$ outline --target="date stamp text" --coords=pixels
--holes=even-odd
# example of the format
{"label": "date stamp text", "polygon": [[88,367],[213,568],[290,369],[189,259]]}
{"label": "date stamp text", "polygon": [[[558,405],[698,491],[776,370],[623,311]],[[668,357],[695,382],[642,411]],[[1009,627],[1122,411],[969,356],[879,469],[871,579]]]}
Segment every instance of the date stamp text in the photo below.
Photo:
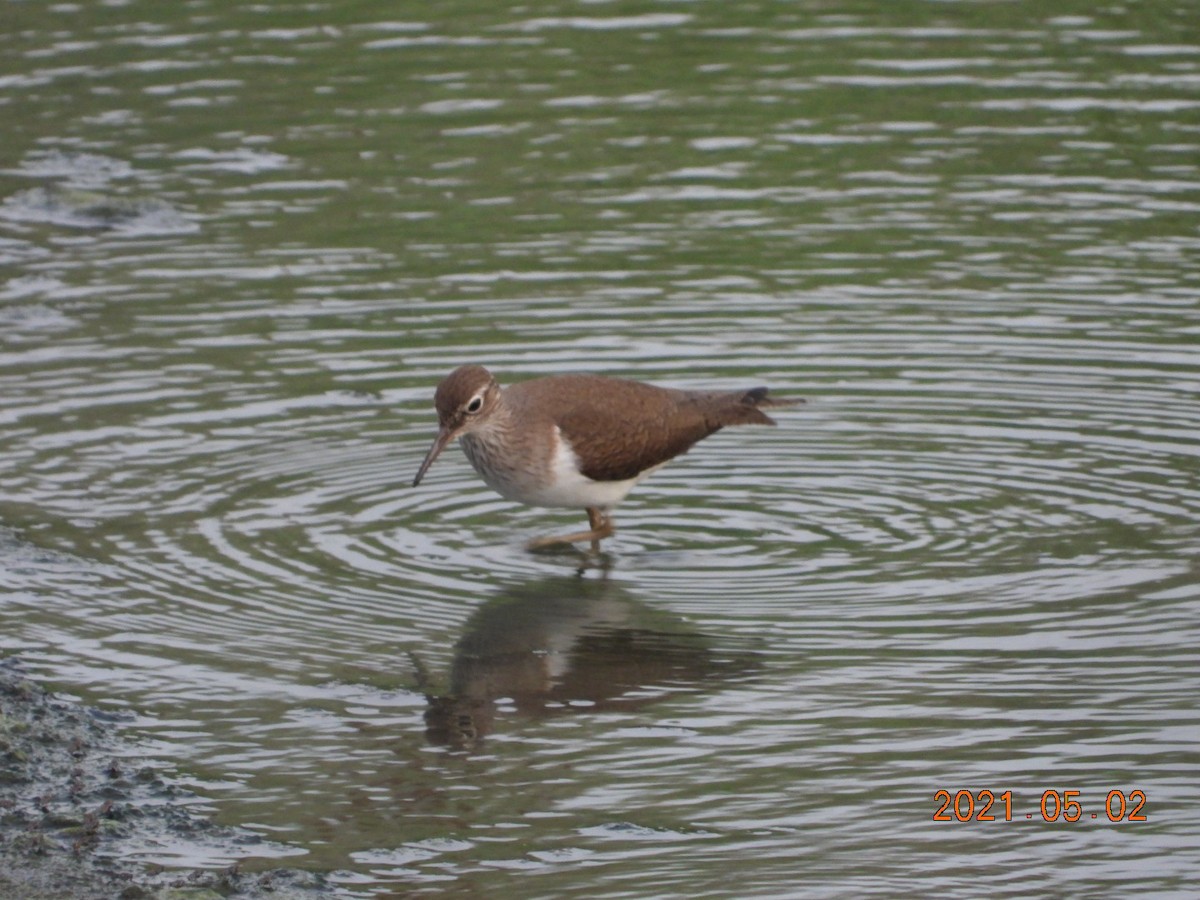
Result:
{"label": "date stamp text", "polygon": [[934,794],[935,811],[932,820],[939,822],[984,822],[1040,819],[1045,822],[1096,820],[1114,822],[1145,822],[1147,797],[1143,790],[1109,790],[1101,803],[1099,797],[1082,799],[1080,790],[1050,789],[1043,791],[1035,810],[1024,810],[1011,789],[998,793],[986,788],[978,790],[961,789],[954,791],[939,788]]}

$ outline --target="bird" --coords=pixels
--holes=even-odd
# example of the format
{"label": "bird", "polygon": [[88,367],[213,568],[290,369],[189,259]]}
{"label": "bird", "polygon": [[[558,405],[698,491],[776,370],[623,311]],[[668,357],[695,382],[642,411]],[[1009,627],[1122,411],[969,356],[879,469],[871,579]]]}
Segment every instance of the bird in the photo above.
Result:
{"label": "bird", "polygon": [[770,398],[766,387],[734,391],[691,390],[662,387],[638,381],[595,374],[572,373],[545,376],[517,382],[503,388],[484,365],[468,364],[457,367],[438,384],[433,398],[440,427],[411,484],[415,489],[444,448],[456,439],[475,470],[492,489],[507,499],[531,506],[585,509],[590,529],[559,536],[539,537],[527,543],[528,550],[586,542],[598,554],[601,540],[615,534],[612,512],[634,486],[704,438],[728,426],[777,424],[761,409],[794,405],[802,400]]}

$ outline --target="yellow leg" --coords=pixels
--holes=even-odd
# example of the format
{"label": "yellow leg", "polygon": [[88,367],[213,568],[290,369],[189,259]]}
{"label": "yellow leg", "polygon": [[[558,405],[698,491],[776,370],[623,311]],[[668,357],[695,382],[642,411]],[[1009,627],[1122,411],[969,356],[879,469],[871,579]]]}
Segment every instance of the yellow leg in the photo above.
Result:
{"label": "yellow leg", "polygon": [[527,544],[527,549],[535,550],[558,545],[590,541],[593,552],[599,552],[601,539],[611,536],[615,532],[615,528],[611,518],[600,509],[588,507],[586,511],[589,519],[590,530],[561,536],[551,536],[534,539]]}

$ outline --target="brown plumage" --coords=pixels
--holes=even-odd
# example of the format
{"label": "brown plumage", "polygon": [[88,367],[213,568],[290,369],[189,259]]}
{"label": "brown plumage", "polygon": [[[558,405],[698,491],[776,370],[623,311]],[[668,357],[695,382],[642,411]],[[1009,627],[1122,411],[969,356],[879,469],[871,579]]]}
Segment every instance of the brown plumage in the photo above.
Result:
{"label": "brown plumage", "polygon": [[[743,392],[721,393],[679,390],[633,381],[588,374],[568,374],[515,383],[504,391],[505,401],[515,408],[532,411],[555,422],[578,456],[581,474],[596,481],[624,481],[684,453],[694,444],[726,426],[751,424],[775,426],[776,422],[760,410],[759,405],[775,405],[766,399],[766,387]],[[578,402],[580,397],[588,397],[589,403]]]}
{"label": "brown plumage", "polygon": [[591,531],[534,542],[538,545],[589,540],[598,548],[599,539],[614,531],[608,513],[640,479],[723,427],[737,425],[776,425],[760,408],[786,406],[801,401],[769,399],[766,387],[734,392],[697,391],[665,388],[629,380],[586,374],[557,375],[524,381],[503,389],[483,366],[469,365],[457,368],[439,384],[434,398],[440,425],[438,436],[412,482],[415,487],[447,443],[458,438],[469,460],[486,482],[503,496],[530,505],[587,509]]}

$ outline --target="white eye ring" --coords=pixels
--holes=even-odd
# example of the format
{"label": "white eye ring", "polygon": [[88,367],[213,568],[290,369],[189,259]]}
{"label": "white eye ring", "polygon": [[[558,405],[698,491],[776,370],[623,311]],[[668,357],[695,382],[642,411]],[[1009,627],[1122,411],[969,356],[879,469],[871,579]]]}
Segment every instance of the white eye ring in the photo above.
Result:
{"label": "white eye ring", "polygon": [[466,407],[466,412],[470,414],[478,413],[482,407],[483,401],[483,397],[478,395],[473,397]]}

